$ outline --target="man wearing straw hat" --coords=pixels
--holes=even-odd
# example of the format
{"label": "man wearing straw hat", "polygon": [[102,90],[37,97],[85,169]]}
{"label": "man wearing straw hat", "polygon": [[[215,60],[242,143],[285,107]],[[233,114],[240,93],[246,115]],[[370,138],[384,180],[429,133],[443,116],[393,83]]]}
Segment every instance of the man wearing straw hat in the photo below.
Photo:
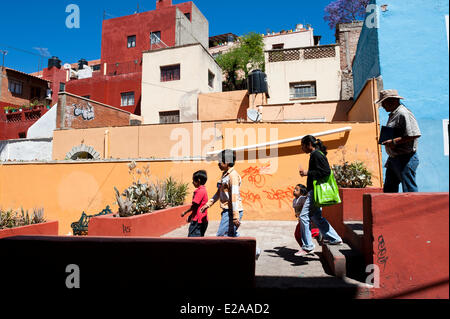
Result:
{"label": "man wearing straw hat", "polygon": [[402,185],[403,192],[418,192],[418,187],[416,181],[416,171],[419,164],[419,160],[417,154],[418,142],[418,138],[420,138],[421,134],[417,121],[411,111],[399,102],[404,98],[400,96],[396,90],[384,90],[380,92],[380,99],[374,103],[380,104],[386,111],[390,113],[388,122],[386,126],[396,132],[393,138],[387,140],[382,143],[385,147],[389,157],[385,166],[386,170],[384,189],[384,193],[398,193],[400,182]]}

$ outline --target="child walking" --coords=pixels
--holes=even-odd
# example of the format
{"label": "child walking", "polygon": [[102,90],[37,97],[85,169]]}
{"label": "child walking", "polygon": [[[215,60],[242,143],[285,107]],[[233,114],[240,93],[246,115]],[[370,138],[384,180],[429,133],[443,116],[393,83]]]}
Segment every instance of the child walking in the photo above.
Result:
{"label": "child walking", "polygon": [[203,170],[199,170],[193,174],[193,184],[196,189],[193,195],[192,205],[190,209],[182,213],[180,217],[183,217],[190,212],[192,212],[188,218],[187,222],[190,223],[188,237],[204,237],[207,229],[208,225],[207,209],[201,211],[201,209],[208,201],[208,197],[205,185],[207,181],[207,172]]}
{"label": "child walking", "polygon": [[[300,214],[303,208],[305,202],[307,198],[307,187],[302,184],[298,184],[295,188],[293,194],[294,195],[293,206],[295,213],[295,215],[299,222],[298,223],[294,233],[295,239],[302,248],[301,233],[301,225]],[[319,237],[319,242],[321,236],[318,228],[312,228],[311,231],[312,237]],[[302,255],[302,250],[300,250],[294,255]]]}
{"label": "child walking", "polygon": [[240,222],[243,216],[243,209],[242,200],[240,194],[241,178],[238,172],[234,168],[236,160],[236,152],[231,150],[224,150],[218,156],[218,163],[219,167],[222,172],[222,176],[218,184],[218,189],[216,193],[201,210],[205,210],[209,208],[215,203],[220,200],[220,205],[222,209],[221,220],[217,234],[218,237],[239,237],[238,229],[241,223]]}

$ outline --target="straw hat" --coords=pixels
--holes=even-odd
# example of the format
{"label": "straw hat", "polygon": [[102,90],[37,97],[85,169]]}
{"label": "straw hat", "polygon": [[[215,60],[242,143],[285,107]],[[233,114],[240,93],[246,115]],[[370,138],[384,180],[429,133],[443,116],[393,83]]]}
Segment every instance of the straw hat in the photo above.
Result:
{"label": "straw hat", "polygon": [[393,89],[388,89],[390,90],[384,90],[380,92],[380,99],[374,103],[377,104],[381,103],[385,100],[389,98],[393,98],[404,99],[403,97],[399,96],[398,91]]}

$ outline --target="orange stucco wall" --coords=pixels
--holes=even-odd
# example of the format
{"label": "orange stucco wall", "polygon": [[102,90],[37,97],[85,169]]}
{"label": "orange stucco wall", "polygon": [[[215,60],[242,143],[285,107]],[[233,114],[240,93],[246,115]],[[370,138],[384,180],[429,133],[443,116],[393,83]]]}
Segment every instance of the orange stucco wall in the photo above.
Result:
{"label": "orange stucco wall", "polygon": [[248,95],[247,90],[238,90],[240,91],[220,92],[216,93],[200,94],[198,98],[198,119],[201,121],[217,121],[228,120],[247,119],[247,108],[256,108],[257,106],[267,104],[267,98],[262,94],[256,94]]}
{"label": "orange stucco wall", "polygon": [[170,158],[172,152],[178,153],[176,157],[183,157],[181,152],[176,152],[173,148],[177,142],[181,140],[180,136],[183,134],[190,137],[189,142],[190,156],[200,156],[203,151],[211,142],[215,143],[214,138],[214,128],[220,131],[222,123],[208,122],[190,123],[173,124],[132,126],[69,130],[55,130],[53,142],[53,160],[61,160],[65,159],[67,153],[71,151],[73,147],[83,144],[93,147],[97,152],[101,154],[101,158],[127,159],[130,158]]}
{"label": "orange stucco wall", "polygon": [[263,117],[262,115],[263,121],[278,121],[295,120],[316,119],[323,118],[325,122],[347,121],[347,113],[353,104],[353,101],[333,101],[331,102],[326,102],[304,103],[280,105],[264,105],[262,111]]}
{"label": "orange stucco wall", "polygon": [[[71,231],[70,224],[80,218],[82,211],[92,214],[99,212],[109,204],[114,212],[116,208],[113,187],[123,190],[132,183],[132,178],[128,173],[127,162],[110,161],[89,163],[63,162],[57,163],[4,164],[0,166],[0,206],[5,209],[22,207],[29,209],[36,207],[44,207],[46,218],[50,220],[59,220],[59,234],[67,234]],[[248,160],[249,153],[239,153],[238,156],[245,155],[245,159],[237,163],[236,168],[242,177],[241,193],[243,198],[245,211],[245,220],[294,220],[294,215],[291,208],[293,187],[299,183],[306,184],[306,178],[299,177],[298,170],[299,164],[307,168],[309,156],[300,151],[299,142],[292,142],[272,149],[270,158],[257,157],[256,161]],[[281,139],[348,126],[352,127],[352,132],[334,134],[322,139],[329,149],[328,157],[330,164],[340,163],[344,158],[349,161],[358,160],[364,161],[373,174],[374,187],[381,186],[380,163],[381,159],[378,149],[375,123],[338,123],[334,124],[324,123],[290,124],[285,123],[269,124],[241,124],[224,122],[221,127],[224,137],[223,146],[237,146],[253,143],[253,133],[257,141],[268,141],[272,129],[272,139]],[[209,177],[207,188],[209,196],[213,196],[220,173],[216,162],[188,162],[157,161],[149,163],[152,176],[156,179],[170,176],[190,184],[190,193],[186,201],[191,199],[193,188],[191,184],[192,173],[200,169],[206,169]],[[218,204],[210,210],[210,219],[217,220],[220,213]],[[132,144],[130,138],[122,136],[122,152],[127,153],[125,148]],[[241,140],[226,135],[241,131],[248,134]],[[167,145],[159,151],[164,152],[171,145]],[[156,138],[151,142],[160,143]],[[139,168],[146,163],[139,163]],[[162,154],[155,151],[154,155]]]}
{"label": "orange stucco wall", "polygon": [[366,85],[355,103],[351,109],[348,113],[348,121],[376,121],[378,118],[377,107],[374,103],[377,99],[377,87],[376,80],[372,79],[367,82]]}

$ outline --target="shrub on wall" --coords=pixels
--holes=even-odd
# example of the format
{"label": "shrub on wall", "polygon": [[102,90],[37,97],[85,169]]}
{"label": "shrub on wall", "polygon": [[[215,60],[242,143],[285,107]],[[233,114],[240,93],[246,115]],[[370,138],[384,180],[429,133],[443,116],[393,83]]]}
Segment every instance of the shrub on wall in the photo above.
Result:
{"label": "shrub on wall", "polygon": [[31,217],[29,213],[22,208],[20,213],[12,210],[4,211],[0,209],[0,229],[13,228],[19,227],[36,224],[45,223],[44,212],[43,208],[38,209],[34,209]]}
{"label": "shrub on wall", "polygon": [[356,161],[352,163],[345,162],[343,165],[333,165],[332,169],[334,173],[336,181],[338,186],[342,188],[365,188],[369,186],[373,185],[372,180],[372,175],[370,171],[366,167],[364,163],[359,161]]}
{"label": "shrub on wall", "polygon": [[129,172],[133,179],[133,183],[121,194],[114,186],[117,203],[119,206],[119,217],[126,217],[144,214],[170,207],[179,206],[183,204],[187,195],[188,185],[176,181],[171,177],[163,181],[158,181],[155,183],[150,183],[150,170],[148,165],[141,170],[136,168],[136,162],[129,163]]}

